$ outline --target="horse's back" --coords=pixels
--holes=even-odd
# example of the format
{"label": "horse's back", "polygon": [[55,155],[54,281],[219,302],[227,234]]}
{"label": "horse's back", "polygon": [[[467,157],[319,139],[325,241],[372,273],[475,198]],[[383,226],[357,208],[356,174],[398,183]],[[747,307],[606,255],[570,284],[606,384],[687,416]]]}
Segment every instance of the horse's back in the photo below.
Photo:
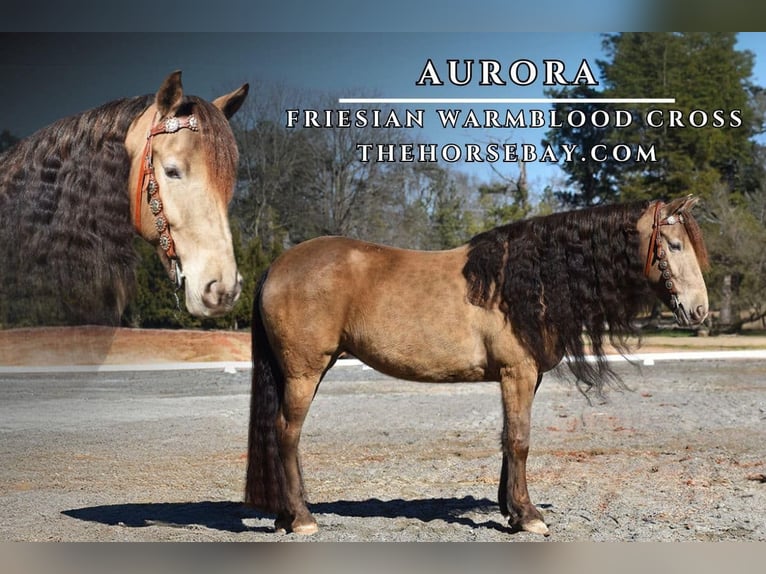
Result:
{"label": "horse's back", "polygon": [[469,304],[462,270],[467,257],[465,248],[434,252],[405,250],[341,237],[322,237],[302,243],[284,254],[273,263],[262,293],[261,312],[277,351],[288,369],[320,368],[326,357],[333,357],[342,351],[350,352],[375,368],[395,376],[418,380],[479,380],[487,377],[487,331],[502,331],[502,320],[492,311]]}
{"label": "horse's back", "polygon": [[445,277],[452,275],[453,283],[462,283],[460,255],[456,258],[448,252],[426,252],[406,250],[343,237],[329,236],[317,238],[301,243],[280,256],[270,267],[262,298],[262,306],[266,314],[276,313],[285,306],[291,306],[291,315],[300,307],[305,321],[314,318],[321,309],[321,315],[331,315],[340,320],[346,320],[354,313],[368,313],[379,304],[397,303],[389,312],[393,313],[403,305],[410,306],[414,297],[420,298],[418,286],[423,287],[425,277],[442,285]]}

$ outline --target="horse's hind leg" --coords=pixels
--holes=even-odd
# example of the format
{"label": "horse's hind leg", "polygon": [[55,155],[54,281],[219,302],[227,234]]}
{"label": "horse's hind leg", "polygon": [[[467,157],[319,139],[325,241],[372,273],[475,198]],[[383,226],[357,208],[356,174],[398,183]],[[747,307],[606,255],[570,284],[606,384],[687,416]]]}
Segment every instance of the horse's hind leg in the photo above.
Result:
{"label": "horse's hind leg", "polygon": [[526,461],[529,449],[529,441],[531,422],[531,410],[533,398],[540,379],[536,368],[530,367],[507,368],[502,376],[501,385],[504,412],[503,447],[503,459],[498,497],[502,514],[508,518],[509,524],[512,528],[547,535],[548,531],[541,514],[531,501],[527,490],[526,473]]}
{"label": "horse's hind leg", "polygon": [[287,485],[286,507],[278,514],[275,525],[277,531],[294,532],[300,534],[311,534],[319,530],[316,521],[309,511],[306,504],[299,457],[298,446],[304,422],[321,377],[321,372],[314,376],[286,377],[283,402],[280,415],[277,421],[277,433],[280,457],[282,461]]}

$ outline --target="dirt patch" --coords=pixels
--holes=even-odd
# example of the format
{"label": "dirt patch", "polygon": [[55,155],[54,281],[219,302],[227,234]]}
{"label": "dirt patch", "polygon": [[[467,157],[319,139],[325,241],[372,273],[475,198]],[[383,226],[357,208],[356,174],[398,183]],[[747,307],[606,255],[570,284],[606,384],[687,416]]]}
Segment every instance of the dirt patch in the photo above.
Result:
{"label": "dirt patch", "polygon": [[[1,541],[298,541],[306,538],[273,533],[274,517],[242,505],[249,404],[249,370],[204,370],[0,375],[0,506],[6,511],[0,525]],[[673,361],[638,370],[622,362],[615,366],[632,391],[609,393],[608,403],[595,398],[589,404],[571,384],[547,375],[535,400],[528,472],[530,493],[550,527],[552,541],[766,541],[766,488],[761,478],[766,472],[763,444],[766,440],[766,367],[762,361]],[[330,371],[311,407],[300,446],[309,505],[321,528],[311,541],[536,541],[540,536],[510,532],[497,506],[502,418],[498,385],[490,383],[428,385],[394,380],[360,366],[346,365]]]}
{"label": "dirt patch", "polygon": [[250,361],[250,334],[246,332],[175,330],[154,330],[83,326],[84,327],[38,328],[0,330],[0,366],[45,366],[156,363],[170,362]]}
{"label": "dirt patch", "polygon": [[[35,328],[0,330],[0,366],[30,366],[87,365],[180,362],[230,362],[251,361],[250,332],[113,328],[92,326],[75,327]],[[640,346],[635,340],[633,348],[642,353],[653,353],[679,351],[766,349],[766,336],[740,336],[698,337],[652,336],[645,338]],[[616,354],[615,349],[609,349],[607,353]]]}
{"label": "dirt patch", "polygon": [[[249,369],[0,375],[0,504],[6,511],[0,530],[0,540],[107,541],[128,540],[245,541],[302,540],[294,535],[279,537],[273,531],[273,517],[242,505],[249,400]],[[615,365],[631,391],[610,393],[608,401],[586,401],[572,385],[547,374],[535,401],[529,473],[530,492],[552,530],[551,541],[605,540],[618,541],[766,540],[764,435],[766,370],[762,361],[716,361],[703,359],[636,368],[626,364]],[[307,491],[321,528],[314,541],[532,541],[538,536],[509,532],[495,503],[500,460],[498,439],[502,423],[498,387],[492,383],[425,385],[393,380],[361,366],[348,365],[331,370],[311,408],[301,443]],[[250,361],[250,333],[81,328],[0,330],[0,366],[156,363],[182,361]],[[766,348],[764,336],[703,338],[653,337],[645,339],[641,352]]]}

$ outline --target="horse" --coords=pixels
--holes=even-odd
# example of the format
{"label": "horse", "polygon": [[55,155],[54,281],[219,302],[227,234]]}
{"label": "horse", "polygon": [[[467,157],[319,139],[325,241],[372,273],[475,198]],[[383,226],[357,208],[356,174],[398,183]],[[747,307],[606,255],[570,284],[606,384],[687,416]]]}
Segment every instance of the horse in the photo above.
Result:
{"label": "horse", "polygon": [[180,70],[168,75],[155,94],[116,100],[42,128],[0,156],[0,320],[0,324],[118,324],[134,286],[136,257],[132,243],[135,233],[155,247],[169,277],[180,288],[184,285],[186,309],[197,317],[217,317],[229,311],[240,295],[242,280],[235,261],[227,211],[232,196],[238,167],[238,149],[228,121],[240,107],[248,92],[248,84],[210,102],[196,96],[184,95]]}
{"label": "horse", "polygon": [[[245,503],[276,516],[275,531],[312,534],[319,526],[307,507],[298,452],[302,425],[322,379],[342,353],[351,354],[378,371],[402,379],[426,382],[499,381],[503,408],[502,459],[498,491],[499,507],[511,530],[548,535],[548,527],[528,494],[526,474],[532,401],[544,374],[565,359],[585,391],[600,387],[613,374],[605,357],[605,339],[627,353],[629,336],[637,333],[636,319],[657,296],[671,308],[679,325],[698,326],[708,314],[708,297],[702,273],[709,262],[702,234],[690,211],[698,199],[690,196],[669,202],[651,201],[613,205],[526,219],[483,232],[456,249],[430,252],[398,249],[342,237],[320,237],[297,245],[275,260],[257,284],[252,325],[252,387]],[[583,333],[587,334],[595,361],[587,359]]]}

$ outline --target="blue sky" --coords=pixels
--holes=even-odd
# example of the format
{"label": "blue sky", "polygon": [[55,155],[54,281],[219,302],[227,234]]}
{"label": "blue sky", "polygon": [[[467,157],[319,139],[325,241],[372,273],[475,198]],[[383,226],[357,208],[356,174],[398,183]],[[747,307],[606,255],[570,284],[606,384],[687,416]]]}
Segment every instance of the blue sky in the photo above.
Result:
{"label": "blue sky", "polygon": [[[603,57],[600,34],[591,32],[469,33],[236,33],[0,35],[0,127],[24,136],[56,119],[119,97],[153,92],[168,72],[182,68],[187,91],[210,98],[246,82],[257,84],[279,83],[343,96],[416,97],[543,97],[542,80],[526,87],[514,86],[421,87],[414,85],[428,58],[441,65],[448,59],[496,59],[506,66],[517,59],[528,59],[542,66],[543,59],[561,59],[572,72],[584,58],[598,74],[596,60]],[[546,130],[506,130],[499,136],[479,130],[443,129],[429,116],[421,139],[436,143],[481,142],[491,138],[538,144]],[[756,55],[755,82],[766,86],[766,33],[740,34],[739,48],[752,50]],[[530,179],[542,183],[559,172],[553,165],[530,165]],[[493,174],[486,166],[452,164],[458,168],[468,168],[485,180]]]}

